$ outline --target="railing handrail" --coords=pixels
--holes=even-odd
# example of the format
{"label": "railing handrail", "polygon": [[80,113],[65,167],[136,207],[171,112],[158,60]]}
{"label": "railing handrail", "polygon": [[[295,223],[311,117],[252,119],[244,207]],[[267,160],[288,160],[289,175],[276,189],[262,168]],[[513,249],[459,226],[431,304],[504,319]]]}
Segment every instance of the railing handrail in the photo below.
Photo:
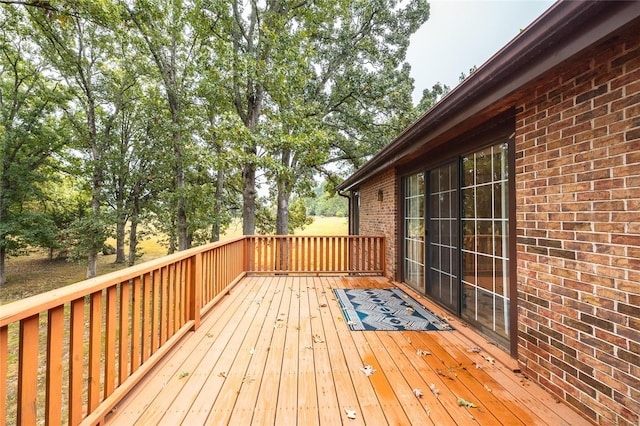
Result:
{"label": "railing handrail", "polygon": [[[15,374],[17,391],[11,407],[16,409],[18,423],[34,423],[41,415],[47,424],[61,423],[63,409],[68,408],[68,422],[73,425],[102,423],[107,414],[188,331],[199,328],[201,318],[248,273],[302,273],[306,266],[311,273],[348,273],[385,274],[385,236],[313,236],[253,235],[239,237],[197,247],[0,306],[0,395],[8,395],[9,383]],[[9,339],[19,327],[17,361],[9,361]],[[301,261],[290,271],[282,271],[283,259]],[[7,418],[7,398],[0,400],[0,418]],[[43,412],[36,410],[36,402],[41,397],[46,403]],[[38,386],[43,383],[45,395],[38,395]],[[68,390],[62,395],[62,383],[68,383]],[[272,242],[289,240],[293,243],[276,244]],[[42,359],[45,363],[43,374]]]}
{"label": "railing handrail", "polygon": [[207,244],[171,254],[136,265],[71,284],[0,306],[0,327],[29,317],[39,312],[45,311],[59,305],[67,303],[78,298],[106,288],[115,281],[125,281],[146,274],[163,266],[189,258],[195,254],[204,252],[242,240],[246,239],[246,235],[226,240]]}

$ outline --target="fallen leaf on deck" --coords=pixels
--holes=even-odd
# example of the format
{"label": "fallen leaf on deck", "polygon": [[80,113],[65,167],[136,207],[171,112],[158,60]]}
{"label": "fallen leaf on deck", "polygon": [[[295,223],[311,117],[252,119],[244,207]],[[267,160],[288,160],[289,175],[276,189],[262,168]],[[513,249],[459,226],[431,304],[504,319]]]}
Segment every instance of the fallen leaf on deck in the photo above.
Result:
{"label": "fallen leaf on deck", "polygon": [[321,338],[321,336],[317,334],[315,335],[314,336],[314,343],[322,343],[326,342]]}
{"label": "fallen leaf on deck", "polygon": [[467,352],[472,353],[479,353],[483,350],[480,347],[476,346],[475,346],[468,349],[467,348]]}
{"label": "fallen leaf on deck", "polygon": [[255,352],[255,348],[251,348],[249,351],[250,355],[253,355]]}
{"label": "fallen leaf on deck", "polygon": [[348,325],[352,326],[358,324],[354,321],[348,321],[347,324]]}
{"label": "fallen leaf on deck", "polygon": [[346,414],[349,419],[356,419],[356,412],[355,410],[351,410],[347,408],[345,408],[345,410]]}
{"label": "fallen leaf on deck", "polygon": [[437,374],[440,375],[440,376],[450,380],[454,380],[451,376],[445,373],[440,369],[436,369]]}
{"label": "fallen leaf on deck", "polygon": [[465,400],[461,398],[458,398],[457,401],[458,405],[461,406],[471,408],[478,408],[476,407],[478,406],[473,403]]}
{"label": "fallen leaf on deck", "polygon": [[487,391],[491,393],[492,392],[491,388],[487,385],[485,383],[484,387]]}
{"label": "fallen leaf on deck", "polygon": [[412,390],[414,394],[417,398],[421,398],[423,396],[423,392],[420,389],[416,388]]}
{"label": "fallen leaf on deck", "polygon": [[410,337],[408,338],[407,339],[408,343],[411,344],[412,344],[412,341]]}
{"label": "fallen leaf on deck", "polygon": [[437,399],[439,397],[440,389],[436,387],[434,383],[431,383],[429,387],[430,387],[430,389]]}
{"label": "fallen leaf on deck", "polygon": [[406,308],[407,313],[411,315],[412,314],[416,311],[412,308]]}
{"label": "fallen leaf on deck", "polygon": [[206,337],[211,338],[212,338],[215,336],[211,333],[206,333]]}
{"label": "fallen leaf on deck", "polygon": [[326,303],[324,304],[319,305],[319,307],[323,308],[328,306]]}
{"label": "fallen leaf on deck", "polygon": [[432,354],[428,351],[419,349],[417,351],[417,355],[420,356],[430,355]]}
{"label": "fallen leaf on deck", "polygon": [[311,345],[306,345],[305,348],[308,349],[313,349],[313,346]]}
{"label": "fallen leaf on deck", "polygon": [[366,376],[370,376],[376,372],[376,370],[370,365],[365,365],[364,367],[360,369]]}
{"label": "fallen leaf on deck", "polygon": [[184,371],[180,373],[179,378],[181,379],[188,376],[189,374],[190,373]]}
{"label": "fallen leaf on deck", "polygon": [[491,364],[495,364],[495,359],[493,357],[489,356],[484,356],[483,358]]}
{"label": "fallen leaf on deck", "polygon": [[224,372],[220,372],[218,375],[218,377],[226,378],[226,373]]}

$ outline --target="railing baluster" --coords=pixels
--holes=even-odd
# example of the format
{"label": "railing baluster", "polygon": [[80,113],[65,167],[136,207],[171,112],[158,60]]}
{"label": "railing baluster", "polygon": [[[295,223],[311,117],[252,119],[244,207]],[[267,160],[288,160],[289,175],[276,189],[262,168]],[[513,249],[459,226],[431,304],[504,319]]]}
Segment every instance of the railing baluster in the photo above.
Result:
{"label": "railing baluster", "polygon": [[152,272],[153,288],[153,305],[152,309],[151,334],[151,354],[155,353],[159,346],[161,330],[160,320],[161,308],[161,278],[160,269],[157,269]]}
{"label": "railing baluster", "polygon": [[20,321],[20,334],[19,338],[20,344],[19,358],[18,393],[18,404],[17,423],[20,425],[36,424],[37,420],[37,387],[38,369],[39,315],[36,314]]}
{"label": "railing baluster", "polygon": [[64,319],[64,304],[53,308],[48,311],[47,330],[47,359],[46,380],[45,423],[49,425],[61,424],[62,402],[63,355]]}
{"label": "railing baluster", "polygon": [[73,425],[79,424],[82,418],[83,412],[83,364],[84,342],[84,297],[71,301],[70,328],[70,356],[69,379],[69,423]]}
{"label": "railing baluster", "polygon": [[88,408],[90,412],[96,409],[100,401],[100,369],[102,350],[102,291],[92,293],[90,298],[89,323],[89,355],[88,388]]}
{"label": "railing baluster", "polygon": [[[7,358],[8,360],[8,326],[2,326],[0,329],[0,386],[2,386],[2,389],[6,391],[8,365]],[[0,419],[7,419],[7,414],[6,397],[2,397],[0,400]],[[6,396],[6,392],[2,394]]]}
{"label": "railing baluster", "polygon": [[117,287],[114,284],[106,289],[106,298],[105,341],[105,354],[104,389],[105,398],[111,395],[115,388],[116,371],[115,367],[116,361],[116,356],[117,310]]}
{"label": "railing baluster", "polygon": [[142,348],[141,361],[144,365],[151,353],[150,345],[151,343],[151,335],[153,327],[151,323],[152,295],[151,291],[152,287],[152,279],[151,272],[143,275],[142,278],[143,291],[142,300],[143,307],[142,318]]}
{"label": "railing baluster", "polygon": [[121,385],[126,379],[129,373],[128,368],[129,364],[128,360],[129,352],[129,319],[130,287],[129,280],[121,283],[120,288],[119,329],[118,344],[119,354],[119,378],[118,385]]}
{"label": "railing baluster", "polygon": [[168,279],[169,271],[169,267],[168,265],[161,268],[159,272],[160,273],[161,291],[161,309],[160,313],[161,317],[160,322],[160,346],[164,345],[168,338],[169,323],[168,325],[169,317],[168,309],[169,305],[169,283]]}
{"label": "railing baluster", "polygon": [[175,263],[168,266],[167,276],[168,292],[168,309],[167,313],[168,325],[167,332],[169,336],[173,335],[175,328],[174,329],[175,317],[175,312],[179,307],[176,302],[175,289]]}
{"label": "railing baluster", "polygon": [[141,325],[142,320],[141,313],[141,279],[139,275],[132,280],[132,295],[133,293],[132,302],[132,311],[131,334],[131,373],[135,372],[138,368],[140,364]]}

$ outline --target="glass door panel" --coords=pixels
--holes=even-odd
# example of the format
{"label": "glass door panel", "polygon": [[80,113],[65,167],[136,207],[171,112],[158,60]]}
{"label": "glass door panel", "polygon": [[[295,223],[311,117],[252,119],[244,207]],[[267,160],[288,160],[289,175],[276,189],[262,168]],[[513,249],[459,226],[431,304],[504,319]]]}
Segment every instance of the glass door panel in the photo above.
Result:
{"label": "glass door panel", "polygon": [[508,346],[509,336],[509,296],[508,245],[508,196],[507,143],[493,146],[465,157],[462,160],[462,240],[462,297],[461,316],[473,324],[495,336],[497,340]]}
{"label": "glass door panel", "polygon": [[423,173],[418,173],[405,178],[404,185],[404,281],[419,291],[424,293],[424,265],[425,261],[424,246],[424,237],[425,233],[424,226],[425,221],[424,206],[424,196],[425,186]]}
{"label": "glass door panel", "polygon": [[439,303],[456,313],[458,312],[459,288],[458,272],[459,268],[458,251],[459,232],[458,185],[458,162],[454,162],[429,171],[429,265],[427,285],[427,294]]}

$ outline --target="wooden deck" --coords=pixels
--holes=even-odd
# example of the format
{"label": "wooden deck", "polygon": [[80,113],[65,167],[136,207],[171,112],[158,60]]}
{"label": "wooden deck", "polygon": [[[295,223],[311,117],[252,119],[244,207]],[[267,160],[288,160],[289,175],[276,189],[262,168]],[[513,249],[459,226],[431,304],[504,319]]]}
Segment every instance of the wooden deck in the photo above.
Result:
{"label": "wooden deck", "polygon": [[[393,286],[386,279],[366,277],[330,277],[254,276],[245,278],[205,317],[197,331],[189,333],[113,411],[105,420],[112,425],[149,424],[314,425],[362,424],[435,425],[473,424],[490,425],[571,425],[588,424],[586,420],[499,361],[498,349],[486,347],[479,353],[470,350],[485,341],[456,320],[449,321],[458,330],[451,332],[366,332],[350,331],[332,292],[333,288],[375,288]],[[367,363],[377,371],[368,377],[360,370]],[[477,408],[459,406],[459,398],[475,404]],[[438,314],[444,313],[423,299],[418,299]],[[355,410],[355,419],[347,418],[347,410]],[[421,399],[415,396],[414,389],[423,391]],[[437,397],[431,387],[439,389]]]}

